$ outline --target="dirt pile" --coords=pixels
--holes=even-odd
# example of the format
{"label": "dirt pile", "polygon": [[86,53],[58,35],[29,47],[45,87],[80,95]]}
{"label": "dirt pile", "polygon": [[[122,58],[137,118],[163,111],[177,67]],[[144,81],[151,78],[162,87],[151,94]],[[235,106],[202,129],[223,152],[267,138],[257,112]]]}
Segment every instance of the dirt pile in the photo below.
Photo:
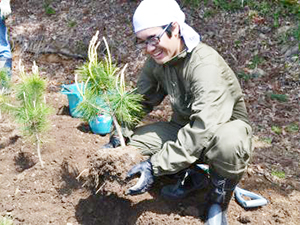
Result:
{"label": "dirt pile", "polygon": [[[123,148],[99,149],[94,155],[90,157],[90,168],[82,172],[84,174],[78,176],[86,182],[82,185],[88,187],[96,193],[107,195],[111,193],[115,194],[120,197],[124,197],[126,191],[129,187],[134,185],[134,183],[138,181],[135,179],[131,181],[127,180],[126,177],[127,172],[135,165],[142,161],[143,161],[144,157],[134,148],[129,146]],[[83,175],[86,173],[86,176]]]}

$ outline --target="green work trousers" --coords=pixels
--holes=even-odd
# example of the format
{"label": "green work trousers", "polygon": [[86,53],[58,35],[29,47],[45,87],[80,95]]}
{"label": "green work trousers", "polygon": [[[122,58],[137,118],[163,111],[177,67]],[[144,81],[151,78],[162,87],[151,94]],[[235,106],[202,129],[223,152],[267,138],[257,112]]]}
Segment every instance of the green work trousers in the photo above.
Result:
{"label": "green work trousers", "polygon": [[[200,151],[201,152],[199,160],[194,163],[201,163],[208,164],[212,170],[226,178],[234,179],[241,177],[247,166],[252,152],[252,130],[250,125],[240,120],[234,120],[226,123],[219,127],[212,138],[209,141],[208,146]],[[146,125],[136,128],[133,135],[131,136],[129,144],[138,148],[142,154],[151,156],[159,152],[166,141],[176,141],[178,132],[183,126],[173,122],[158,122],[152,124]],[[178,168],[179,171],[187,168]],[[178,157],[175,154],[174,157]]]}

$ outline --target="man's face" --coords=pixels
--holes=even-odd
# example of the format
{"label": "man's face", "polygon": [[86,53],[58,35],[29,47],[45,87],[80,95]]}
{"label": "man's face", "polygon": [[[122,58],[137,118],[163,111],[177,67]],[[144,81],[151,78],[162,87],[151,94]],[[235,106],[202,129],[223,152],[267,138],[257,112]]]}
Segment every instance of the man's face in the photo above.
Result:
{"label": "man's face", "polygon": [[[179,35],[174,35],[174,34],[177,29],[174,29],[170,38],[165,31],[164,33],[163,33],[159,40],[157,44],[153,45],[150,43],[146,44],[145,42],[144,47],[145,52],[151,56],[158,64],[163,64],[165,63],[178,54],[182,49],[181,40],[178,36]],[[149,40],[154,37],[156,37],[162,33],[164,28],[160,27],[152,27],[154,28],[150,28],[143,30],[142,30],[136,33],[137,41],[138,42],[143,42]]]}

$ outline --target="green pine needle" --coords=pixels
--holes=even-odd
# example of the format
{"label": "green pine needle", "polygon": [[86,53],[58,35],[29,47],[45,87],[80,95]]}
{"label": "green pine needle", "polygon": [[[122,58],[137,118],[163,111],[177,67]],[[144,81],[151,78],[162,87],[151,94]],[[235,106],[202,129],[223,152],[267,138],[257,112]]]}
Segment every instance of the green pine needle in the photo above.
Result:
{"label": "green pine needle", "polygon": [[0,69],[0,85],[1,89],[4,88],[9,89],[11,86],[11,80],[8,74],[8,68],[4,67]]}
{"label": "green pine needle", "polygon": [[13,113],[15,118],[17,122],[21,124],[21,128],[26,136],[33,137],[48,130],[50,123],[48,117],[54,110],[46,104],[44,95],[46,91],[47,81],[40,77],[36,66],[34,64],[32,74],[28,75],[22,69],[20,74],[21,82],[15,86],[16,93],[15,96],[16,96],[17,106]]}
{"label": "green pine needle", "polygon": [[142,106],[140,103],[143,99],[142,95],[140,95],[133,91],[129,92],[125,92],[123,93],[117,92],[113,93],[115,94],[109,95],[109,101],[111,105],[111,106],[114,110],[114,115],[115,113],[116,118],[128,127],[131,128],[138,124],[138,123],[144,115]]}
{"label": "green pine needle", "polygon": [[111,114],[111,110],[107,107],[107,103],[103,100],[103,95],[99,92],[93,91],[90,87],[86,87],[85,90],[83,101],[80,102],[77,107],[76,110],[80,112],[85,120],[88,121],[95,119],[98,115],[99,114]]}
{"label": "green pine needle", "polygon": [[87,62],[76,71],[80,75],[80,79],[85,83],[85,82],[89,82],[89,86],[93,91],[97,92],[101,92],[106,91],[113,88],[114,80],[115,79],[113,74],[117,69],[118,68],[114,68],[113,73],[110,73],[108,68],[106,68],[104,64],[101,62],[90,62],[92,63]]}
{"label": "green pine needle", "polygon": [[35,134],[40,133],[42,133],[48,130],[50,124],[47,118],[49,114],[53,113],[52,112],[51,108],[50,108],[44,103],[40,103],[39,105],[27,104],[27,106],[23,108],[24,107],[20,107],[15,114],[18,123],[22,124],[22,131],[23,129],[25,135],[31,137],[35,136]]}
{"label": "green pine needle", "polygon": [[24,74],[21,76],[22,82],[17,85],[16,88],[16,97],[18,101],[20,101],[21,104],[25,106],[25,104],[33,104],[34,101],[37,104],[43,101],[44,101],[44,95],[46,88],[46,81],[40,77],[38,73],[34,73],[31,75]]}
{"label": "green pine needle", "polygon": [[78,74],[81,80],[86,84],[84,94],[82,93],[83,101],[78,105],[77,110],[82,114],[84,119],[88,121],[94,118],[100,113],[109,114],[117,119],[118,123],[129,127],[133,127],[140,121],[144,114],[141,103],[142,99],[142,96],[129,89],[125,84],[124,73],[126,66],[121,70],[113,64],[108,46],[104,37],[103,39],[106,45],[107,57],[102,61],[98,61],[97,49],[100,44],[98,41],[98,31],[90,42],[88,55],[90,60],[77,69],[76,82]]}
{"label": "green pine needle", "polygon": [[0,69],[0,107],[1,111],[6,112],[8,113],[9,111],[14,109],[13,105],[11,105],[10,88],[11,90],[12,84],[11,80],[8,74],[8,69],[4,67]]}

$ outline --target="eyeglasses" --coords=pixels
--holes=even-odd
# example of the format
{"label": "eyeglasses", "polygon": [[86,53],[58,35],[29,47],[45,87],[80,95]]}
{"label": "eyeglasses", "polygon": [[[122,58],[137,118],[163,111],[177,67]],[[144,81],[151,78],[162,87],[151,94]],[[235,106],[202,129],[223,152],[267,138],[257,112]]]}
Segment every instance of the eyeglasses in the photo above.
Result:
{"label": "eyeglasses", "polygon": [[160,41],[161,38],[166,31],[172,24],[172,22],[168,24],[159,35],[154,35],[150,36],[144,41],[136,40],[136,46],[138,49],[142,49],[148,46],[149,45],[154,47],[158,45]]}

